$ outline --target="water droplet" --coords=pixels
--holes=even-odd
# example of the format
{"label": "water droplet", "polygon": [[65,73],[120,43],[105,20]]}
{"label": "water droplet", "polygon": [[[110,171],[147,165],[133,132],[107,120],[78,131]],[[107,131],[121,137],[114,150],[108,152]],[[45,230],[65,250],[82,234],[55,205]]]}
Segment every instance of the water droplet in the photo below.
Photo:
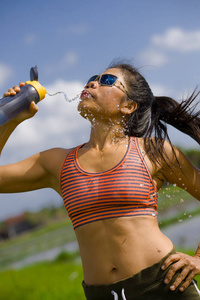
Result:
{"label": "water droplet", "polygon": [[189,218],[192,218],[192,215],[189,215]]}
{"label": "water droplet", "polygon": [[181,219],[179,219],[178,222],[180,223],[184,220]]}

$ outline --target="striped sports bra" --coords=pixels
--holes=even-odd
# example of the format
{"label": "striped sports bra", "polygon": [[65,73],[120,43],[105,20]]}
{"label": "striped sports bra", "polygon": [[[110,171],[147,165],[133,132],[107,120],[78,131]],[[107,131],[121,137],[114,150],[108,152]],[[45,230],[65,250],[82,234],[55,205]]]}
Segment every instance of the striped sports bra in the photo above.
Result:
{"label": "striped sports bra", "polygon": [[138,139],[134,137],[130,137],[127,151],[121,162],[111,169],[100,173],[90,173],[83,170],[78,163],[77,156],[78,150],[84,145],[81,145],[72,150],[66,157],[61,170],[60,179],[61,190],[65,207],[72,222],[74,229],[85,224],[96,221],[111,218],[146,215],[157,216],[157,189],[153,182],[147,166],[143,158],[138,145]]}

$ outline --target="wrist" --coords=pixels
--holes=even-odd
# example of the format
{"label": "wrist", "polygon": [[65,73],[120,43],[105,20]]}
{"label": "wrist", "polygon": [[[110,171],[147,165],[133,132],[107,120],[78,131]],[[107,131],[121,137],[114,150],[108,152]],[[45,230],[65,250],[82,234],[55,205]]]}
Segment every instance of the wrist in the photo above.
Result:
{"label": "wrist", "polygon": [[2,151],[4,146],[6,143],[8,139],[12,133],[18,125],[18,123],[13,121],[9,121],[9,122],[1,126],[0,127],[0,155]]}

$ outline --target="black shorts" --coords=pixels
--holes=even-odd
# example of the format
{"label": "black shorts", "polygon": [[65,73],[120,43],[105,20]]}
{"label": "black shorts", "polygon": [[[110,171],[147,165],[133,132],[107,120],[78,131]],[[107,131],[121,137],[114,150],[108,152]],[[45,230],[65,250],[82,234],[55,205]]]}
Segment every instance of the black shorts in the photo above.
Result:
{"label": "black shorts", "polygon": [[178,275],[178,272],[176,273],[171,282],[167,285],[164,283],[164,279],[169,269],[169,268],[164,271],[160,270],[163,263],[169,255],[176,253],[176,249],[174,249],[157,263],[141,271],[133,276],[129,278],[113,284],[107,285],[92,285],[88,286],[83,282],[82,284],[84,289],[85,295],[87,300],[166,300],[173,300],[177,299],[184,300],[200,300],[200,293],[195,280],[190,285],[184,292],[180,292],[178,288],[174,291],[169,290],[172,283]]}

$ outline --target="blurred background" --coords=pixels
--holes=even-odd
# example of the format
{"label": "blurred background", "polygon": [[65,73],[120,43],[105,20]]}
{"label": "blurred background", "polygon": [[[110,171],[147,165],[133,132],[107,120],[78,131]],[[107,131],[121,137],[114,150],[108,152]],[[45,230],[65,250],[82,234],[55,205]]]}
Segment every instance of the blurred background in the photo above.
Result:
{"label": "blurred background", "polygon": [[[199,0],[170,0],[166,1],[154,0],[56,0],[40,0],[30,1],[1,0],[0,17],[0,90],[1,98],[6,90],[22,81],[29,80],[29,69],[37,64],[39,72],[39,82],[51,93],[65,91],[69,99],[79,94],[90,76],[103,72],[113,60],[127,60],[135,66],[148,81],[155,95],[169,96],[179,100],[189,95],[200,83],[200,20],[199,16],[200,6]],[[53,260],[62,250],[73,254],[59,256],[58,261],[70,260],[74,254],[76,259],[77,246],[74,234],[66,213],[63,209],[62,200],[54,191],[46,189],[29,193],[9,195],[0,194],[0,233],[9,235],[0,244],[0,270],[8,268],[16,269],[29,264],[43,260]],[[40,151],[54,147],[71,148],[88,140],[90,129],[89,123],[78,115],[77,110],[78,99],[72,103],[67,103],[62,94],[53,97],[47,96],[39,105],[39,111],[35,117],[20,125],[12,135],[5,147],[1,159],[1,165],[16,162]],[[24,288],[28,299],[62,299],[83,299],[80,295],[73,296],[82,277],[78,263],[71,269],[63,271],[66,277],[52,277],[56,270],[37,269],[32,280],[33,269],[30,274],[20,273],[21,281],[15,278],[17,273],[2,273],[0,299],[24,299]],[[195,250],[199,241],[199,203],[179,189],[166,185],[160,193],[159,222],[164,232],[172,239],[176,246]],[[172,143],[187,151],[199,165],[199,145],[190,138],[169,127],[169,131]],[[72,287],[72,294],[57,295],[53,289],[57,284],[61,290],[60,278],[65,278],[68,290]],[[43,289],[51,294],[44,298]],[[39,287],[33,291],[32,281]],[[30,230],[33,233],[19,234]],[[49,278],[47,274],[51,274],[52,284]],[[40,283],[36,283],[39,277]]]}

